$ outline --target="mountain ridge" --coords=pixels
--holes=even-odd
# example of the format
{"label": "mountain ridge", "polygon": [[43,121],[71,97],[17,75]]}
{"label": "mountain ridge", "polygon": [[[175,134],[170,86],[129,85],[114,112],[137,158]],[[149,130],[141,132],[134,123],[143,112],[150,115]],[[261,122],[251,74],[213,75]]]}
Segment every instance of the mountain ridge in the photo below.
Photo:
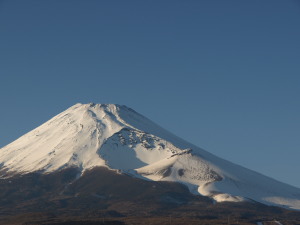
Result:
{"label": "mountain ridge", "polygon": [[256,201],[269,205],[279,206],[294,209],[300,209],[300,189],[273,179],[220,158],[206,151],[179,138],[129,107],[116,104],[83,104],[79,103],[62,112],[35,129],[29,132],[10,144],[0,149],[0,160],[1,170],[7,174],[12,173],[19,173],[24,174],[38,171],[42,173],[49,173],[66,168],[75,167],[79,168],[81,173],[98,166],[120,171],[140,178],[158,181],[174,181],[186,185],[192,193],[199,194],[213,198],[217,202],[229,201],[238,202],[247,200]]}

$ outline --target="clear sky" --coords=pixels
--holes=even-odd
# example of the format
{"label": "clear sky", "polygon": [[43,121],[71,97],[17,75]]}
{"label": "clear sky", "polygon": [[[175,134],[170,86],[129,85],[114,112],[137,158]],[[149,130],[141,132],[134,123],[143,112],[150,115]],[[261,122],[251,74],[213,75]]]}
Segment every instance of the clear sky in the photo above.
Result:
{"label": "clear sky", "polygon": [[300,20],[300,0],[253,0],[249,1],[231,0],[169,0],[140,1],[44,0],[0,0],[0,147],[4,146],[77,102],[115,103],[127,105],[179,136],[219,156],[287,183],[300,187]]}

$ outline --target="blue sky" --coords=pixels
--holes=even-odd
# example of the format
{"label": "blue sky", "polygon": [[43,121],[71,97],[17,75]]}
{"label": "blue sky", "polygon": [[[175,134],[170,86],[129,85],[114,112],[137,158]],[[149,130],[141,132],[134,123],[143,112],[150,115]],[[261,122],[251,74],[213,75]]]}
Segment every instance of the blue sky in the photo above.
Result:
{"label": "blue sky", "polygon": [[77,102],[115,103],[127,105],[183,138],[219,156],[287,183],[300,187],[300,137],[300,28],[300,1],[262,0],[241,1],[237,0],[141,1],[102,1],[54,0],[44,1],[0,0],[0,146],[4,146]]}

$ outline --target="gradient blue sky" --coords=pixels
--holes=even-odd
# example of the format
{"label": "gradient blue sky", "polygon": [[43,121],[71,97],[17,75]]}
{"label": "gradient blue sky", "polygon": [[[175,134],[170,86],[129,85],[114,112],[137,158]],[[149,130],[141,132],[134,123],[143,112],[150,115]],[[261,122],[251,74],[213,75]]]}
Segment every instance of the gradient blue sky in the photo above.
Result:
{"label": "gradient blue sky", "polygon": [[0,0],[0,147],[4,146],[77,102],[115,103],[127,105],[181,137],[219,156],[287,183],[300,187],[300,33],[300,0],[257,0],[245,1],[235,0],[143,1],[33,0]]}

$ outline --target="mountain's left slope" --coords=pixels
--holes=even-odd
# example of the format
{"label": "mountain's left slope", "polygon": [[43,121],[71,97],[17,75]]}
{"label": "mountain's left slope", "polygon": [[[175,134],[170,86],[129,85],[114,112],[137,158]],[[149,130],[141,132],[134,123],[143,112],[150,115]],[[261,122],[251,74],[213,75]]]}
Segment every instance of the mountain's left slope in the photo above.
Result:
{"label": "mountain's left slope", "polygon": [[78,104],[66,110],[30,132],[26,134],[10,144],[1,149],[0,156],[0,161],[5,169],[11,172],[26,173],[36,171],[49,172],[68,167],[75,166],[85,169],[97,166],[102,166],[106,164],[100,157],[97,151],[105,140],[124,127],[118,120],[113,113],[116,106],[112,105],[107,105],[103,106],[99,105],[85,105]]}
{"label": "mountain's left slope", "polygon": [[0,163],[3,177],[8,177],[14,174],[27,174],[33,172],[47,174],[69,168],[76,168],[82,173],[96,167],[103,166],[109,169],[117,170],[140,178],[157,181],[174,181],[186,185],[192,193],[210,197],[219,202],[226,201],[238,202],[251,200],[260,202],[269,205],[281,206],[294,209],[300,209],[300,190],[296,188],[224,160],[177,137],[136,112],[125,106],[110,104],[76,104],[53,118],[39,127],[21,137],[0,150]]}

